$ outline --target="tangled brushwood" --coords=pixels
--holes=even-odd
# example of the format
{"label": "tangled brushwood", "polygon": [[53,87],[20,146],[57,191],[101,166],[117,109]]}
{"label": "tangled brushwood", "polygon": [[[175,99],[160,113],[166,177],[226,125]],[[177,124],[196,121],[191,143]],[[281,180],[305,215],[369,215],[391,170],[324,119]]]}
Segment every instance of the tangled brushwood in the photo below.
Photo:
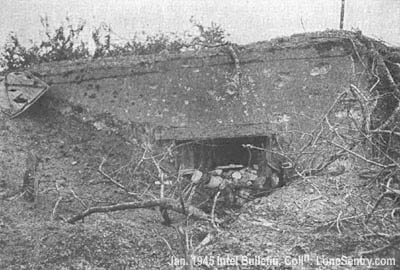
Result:
{"label": "tangled brushwood", "polygon": [[[290,40],[297,40],[295,45],[284,39],[273,40],[270,50],[274,51],[289,46],[303,48],[314,46],[318,53],[323,54],[335,43],[340,43],[345,55],[352,63],[349,86],[338,90],[334,99],[324,113],[316,116],[298,115],[295,111],[279,116],[280,129],[270,138],[268,145],[245,143],[241,146],[252,154],[257,153],[264,157],[259,164],[232,164],[225,166],[202,165],[195,169],[187,170],[173,164],[177,152],[183,145],[205,143],[195,140],[178,144],[174,142],[155,146],[152,129],[144,124],[134,128],[139,131],[128,139],[130,145],[138,146],[141,152],[135,152],[128,163],[123,165],[104,158],[97,168],[98,173],[111,184],[124,192],[132,201],[112,205],[88,207],[73,190],[64,188],[56,182],[57,198],[51,216],[52,220],[57,218],[57,211],[61,201],[68,197],[79,202],[84,211],[64,220],[70,223],[75,223],[94,213],[119,211],[129,209],[159,207],[165,225],[171,225],[170,211],[186,216],[208,221],[214,228],[231,219],[226,216],[226,208],[240,207],[253,198],[268,195],[278,188],[289,183],[296,178],[306,179],[319,174],[340,175],[353,164],[360,164],[359,177],[364,178],[382,192],[368,213],[353,217],[342,217],[340,213],[334,222],[340,232],[341,223],[346,219],[358,218],[371,233],[365,237],[378,238],[381,244],[363,254],[373,254],[397,246],[400,242],[400,232],[395,221],[400,207],[400,49],[388,47],[383,43],[366,37],[359,33],[340,31],[329,31],[321,33],[327,42],[312,43],[319,34],[292,36]],[[230,53],[228,59],[233,61],[234,72],[226,75],[227,92],[232,98],[242,95],[241,91],[250,89],[253,82],[248,74],[244,75],[239,49],[225,41],[225,32],[218,26],[204,27],[196,22],[192,22],[200,34],[188,39],[163,35],[148,37],[144,42],[134,39],[123,45],[111,43],[112,30],[106,24],[93,31],[92,37],[96,47],[92,56],[83,42],[76,46],[73,42],[83,29],[83,25],[58,28],[53,36],[46,30],[47,41],[26,50],[14,35],[3,51],[3,65],[8,71],[24,68],[33,63],[86,58],[131,54],[135,55],[154,54],[161,58],[163,54],[179,53],[187,49],[198,51],[205,48],[212,48],[216,56]],[[151,185],[145,182],[125,185],[121,179],[116,179],[115,175],[127,169],[132,179],[142,172],[151,175]],[[311,69],[309,76],[326,75],[332,67],[329,63],[321,62]],[[287,117],[291,117],[291,121],[296,123],[296,118],[307,119],[308,128],[298,129],[294,126],[285,125]],[[104,121],[94,121],[93,125],[97,130],[108,129]],[[179,234],[183,242],[182,246],[188,245],[187,232],[180,230]],[[288,74],[281,74],[276,89],[288,79]],[[30,184],[30,197],[38,188]],[[70,74],[58,74],[65,79]],[[185,248],[185,254],[189,257],[189,248]],[[43,20],[44,27],[48,28],[47,21]],[[77,107],[70,110],[85,110]],[[212,98],[218,98],[211,92]]]}
{"label": "tangled brushwood", "polygon": [[[344,41],[351,55],[353,63],[353,79],[349,88],[338,93],[335,100],[309,132],[286,130],[280,134],[275,153],[281,156],[294,165],[294,175],[304,178],[321,173],[329,174],[334,176],[342,174],[351,163],[345,161],[351,159],[356,163],[362,164],[358,177],[366,179],[380,190],[381,194],[368,214],[364,215],[360,221],[370,233],[365,237],[375,243],[373,249],[362,253],[362,255],[369,255],[381,252],[396,247],[400,244],[400,231],[396,224],[400,208],[400,165],[399,161],[400,153],[400,60],[400,48],[389,48],[381,42],[367,38],[359,33],[344,33]],[[340,233],[341,218],[340,214],[335,222]],[[375,245],[378,238],[381,245]]]}
{"label": "tangled brushwood", "polygon": [[[135,172],[145,163],[151,164],[157,175],[160,193],[159,198],[143,199],[150,194],[134,194],[139,201],[134,203],[91,208],[68,220],[74,222],[92,213],[144,207],[159,206],[166,225],[171,222],[168,211],[173,211],[200,219],[208,220],[215,226],[223,222],[223,209],[235,206],[243,206],[245,202],[259,196],[265,196],[296,178],[306,179],[311,176],[327,174],[333,176],[341,175],[352,166],[357,163],[359,177],[367,180],[382,192],[374,206],[369,208],[369,213],[351,217],[344,217],[340,214],[334,222],[340,234],[341,223],[349,219],[357,218],[371,234],[364,237],[368,238],[380,239],[378,247],[362,253],[367,255],[383,251],[399,245],[400,233],[395,224],[399,208],[400,184],[399,143],[400,131],[399,127],[400,99],[399,85],[400,81],[400,50],[363,36],[359,33],[330,31],[323,36],[336,37],[348,54],[353,64],[350,87],[337,92],[335,99],[322,115],[310,119],[311,126],[307,131],[285,126],[271,138],[269,145],[260,146],[249,143],[242,145],[245,149],[258,152],[268,157],[267,160],[276,163],[264,165],[271,169],[267,183],[261,181],[257,172],[258,166],[233,165],[216,167],[202,166],[203,170],[187,170],[181,169],[176,173],[170,161],[184,144],[168,144],[163,147],[155,147],[151,138],[144,131],[139,139],[143,151],[136,163]],[[324,63],[311,70],[311,77],[328,72],[330,68],[329,64]],[[112,182],[123,189],[114,179],[105,173],[100,165],[99,171]],[[185,144],[200,144],[205,142],[192,141]]]}

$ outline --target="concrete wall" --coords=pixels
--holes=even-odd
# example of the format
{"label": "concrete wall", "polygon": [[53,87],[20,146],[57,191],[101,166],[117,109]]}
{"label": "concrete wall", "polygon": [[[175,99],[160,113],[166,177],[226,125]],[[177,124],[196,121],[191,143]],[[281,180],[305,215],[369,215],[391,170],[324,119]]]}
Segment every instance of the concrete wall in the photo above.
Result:
{"label": "concrete wall", "polygon": [[362,84],[365,79],[360,77],[360,64],[355,60],[352,45],[346,36],[351,34],[340,32],[328,32],[304,35],[253,44],[244,47],[228,46],[173,55],[167,54],[136,57],[132,56],[126,57],[68,62],[51,63],[33,67],[29,70],[51,85],[50,95],[83,107],[93,114],[108,113],[120,121],[128,123],[149,123],[157,139],[176,139],[180,140],[263,135],[271,134],[283,129],[310,130],[315,123],[315,119],[322,114],[331,106],[338,94],[349,87],[350,83]]}

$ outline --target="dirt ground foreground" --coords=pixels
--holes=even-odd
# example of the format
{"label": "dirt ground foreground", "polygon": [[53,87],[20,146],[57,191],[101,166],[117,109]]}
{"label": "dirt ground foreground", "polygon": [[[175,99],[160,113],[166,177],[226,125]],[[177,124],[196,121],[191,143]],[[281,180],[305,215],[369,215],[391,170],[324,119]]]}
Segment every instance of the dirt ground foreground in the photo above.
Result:
{"label": "dirt ground foreground", "polygon": [[[382,264],[393,258],[400,262],[400,253],[395,249],[390,249],[364,257],[372,260],[360,260],[360,252],[376,249],[385,244],[367,237],[377,228],[390,234],[392,227],[379,228],[381,219],[392,219],[394,227],[399,220],[399,216],[391,217],[385,206],[390,207],[392,202],[388,200],[381,204],[366,226],[365,217],[371,210],[380,194],[373,179],[359,178],[359,173],[372,168],[350,157],[331,166],[342,166],[346,169],[342,174],[335,176],[328,173],[303,179],[297,179],[268,196],[251,201],[238,210],[218,209],[231,219],[219,227],[212,227],[208,222],[188,220],[179,215],[172,215],[173,226],[162,226],[162,218],[157,209],[142,209],[92,215],[73,225],[63,221],[83,210],[85,206],[104,205],[132,200],[126,193],[112,185],[98,173],[97,169],[103,158],[107,157],[107,170],[114,169],[113,165],[127,164],[126,168],[114,174],[121,182],[132,190],[155,189],[152,174],[145,169],[132,173],[135,164],[129,163],[133,156],[139,153],[137,145],[118,134],[118,130],[99,125],[105,119],[93,119],[80,109],[45,96],[28,111],[16,119],[7,119],[4,115],[0,116],[0,258],[0,269],[184,269],[184,257],[179,231],[182,227],[191,240],[194,269],[400,269],[395,266],[381,266],[355,265],[359,263],[378,262]],[[35,175],[40,181],[37,205],[26,202],[20,192],[24,174],[26,155],[31,150],[41,159]]]}

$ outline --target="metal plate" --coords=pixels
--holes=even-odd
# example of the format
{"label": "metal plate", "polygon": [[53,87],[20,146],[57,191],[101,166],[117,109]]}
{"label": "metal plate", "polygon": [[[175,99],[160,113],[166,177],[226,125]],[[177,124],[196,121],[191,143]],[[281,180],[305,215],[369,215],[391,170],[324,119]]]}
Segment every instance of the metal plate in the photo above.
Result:
{"label": "metal plate", "polygon": [[0,107],[2,112],[13,118],[19,115],[25,111],[41,97],[50,87],[44,82],[31,74],[27,72],[12,72],[0,78]]}

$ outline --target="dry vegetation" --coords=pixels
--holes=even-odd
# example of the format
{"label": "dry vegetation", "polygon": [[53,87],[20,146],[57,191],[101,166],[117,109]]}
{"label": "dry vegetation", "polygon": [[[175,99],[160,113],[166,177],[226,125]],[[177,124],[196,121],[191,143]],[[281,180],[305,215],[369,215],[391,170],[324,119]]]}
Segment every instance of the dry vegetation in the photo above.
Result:
{"label": "dry vegetation", "polygon": [[[283,260],[308,255],[311,259],[305,262],[306,269],[319,269],[315,257],[394,258],[400,260],[399,245],[400,239],[398,198],[400,194],[398,131],[400,55],[398,51],[389,51],[374,47],[371,51],[371,63],[365,63],[365,70],[373,79],[369,89],[359,89],[354,85],[338,95],[332,106],[315,121],[314,130],[301,134],[286,130],[277,137],[301,139],[295,140],[277,140],[273,153],[285,158],[291,165],[293,176],[285,186],[271,191],[271,195],[251,200],[238,209],[228,207],[221,190],[214,193],[200,186],[194,187],[193,182],[179,174],[168,165],[175,146],[169,145],[157,152],[142,138],[125,137],[119,132],[117,124],[107,116],[95,118],[79,107],[44,97],[21,117],[11,120],[1,115],[0,224],[0,269],[213,269],[218,266],[217,257],[241,255],[279,258],[280,266],[270,266],[271,269],[305,269],[300,265],[284,266]],[[35,62],[130,54],[161,53],[165,50],[177,52],[191,47],[218,46],[226,43],[224,30],[217,26],[205,27],[195,22],[199,35],[186,38],[158,35],[149,37],[143,42],[134,39],[123,45],[114,45],[111,39],[113,31],[106,25],[92,31],[96,49],[91,57],[85,43],[74,44],[85,25],[61,27],[54,32],[47,30],[47,40],[36,46],[23,48],[14,34],[3,51],[3,65],[8,71],[25,67]],[[38,182],[29,190],[21,191],[24,181],[29,182],[29,177]],[[186,259],[186,266],[168,264],[173,257]],[[350,101],[356,110],[349,110],[343,117],[336,117]],[[386,103],[378,98],[389,94],[394,103]],[[350,266],[341,266],[336,269],[366,269]],[[43,26],[50,28],[43,18]]]}

